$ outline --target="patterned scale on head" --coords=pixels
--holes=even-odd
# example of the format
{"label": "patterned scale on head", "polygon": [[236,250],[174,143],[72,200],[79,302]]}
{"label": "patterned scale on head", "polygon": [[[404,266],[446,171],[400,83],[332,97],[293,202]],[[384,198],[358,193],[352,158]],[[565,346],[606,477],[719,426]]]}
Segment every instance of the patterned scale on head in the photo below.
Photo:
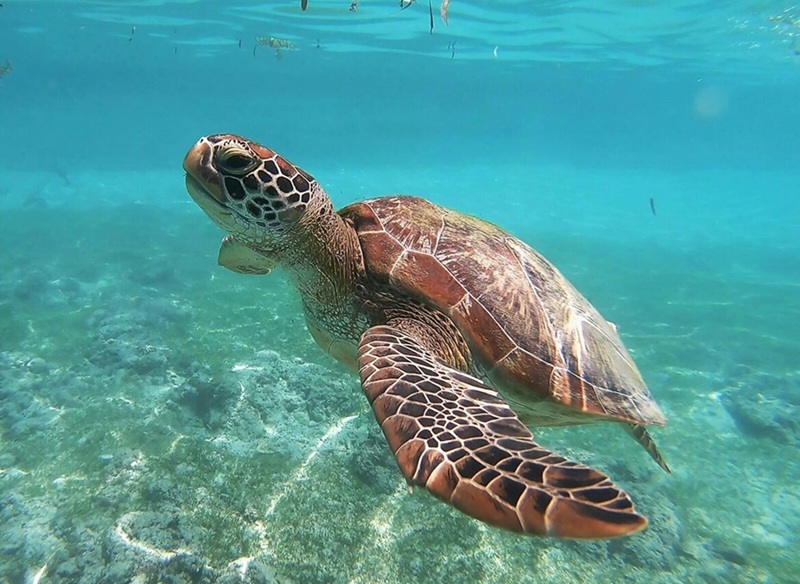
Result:
{"label": "patterned scale on head", "polygon": [[[186,157],[184,167],[192,172],[187,172],[187,188],[197,202],[215,221],[220,222],[219,213],[233,211],[231,232],[246,240],[255,238],[261,243],[265,234],[280,235],[302,218],[310,206],[314,209],[315,193],[319,188],[315,179],[268,148],[236,136],[220,134],[205,137],[199,141]],[[204,190],[226,209],[220,208],[206,197],[197,197],[198,181],[202,182]],[[252,227],[260,227],[257,238],[253,233]],[[328,197],[318,197],[324,200]]]}

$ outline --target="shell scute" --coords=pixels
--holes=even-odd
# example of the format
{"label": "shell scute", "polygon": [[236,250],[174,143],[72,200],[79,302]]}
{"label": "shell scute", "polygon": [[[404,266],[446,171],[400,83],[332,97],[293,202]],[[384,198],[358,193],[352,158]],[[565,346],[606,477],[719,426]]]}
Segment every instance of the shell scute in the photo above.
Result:
{"label": "shell scute", "polygon": [[442,277],[442,264],[436,257],[422,251],[407,251],[401,254],[390,273],[390,280],[395,285],[404,286],[406,281],[430,282],[427,297],[429,301],[438,306],[452,306],[468,295],[467,291],[459,281],[452,277]]}
{"label": "shell scute", "polygon": [[[526,244],[488,222],[438,206],[421,198],[394,196],[366,201],[347,207],[340,212],[354,225],[362,248],[366,270],[371,277],[448,315],[466,340],[475,359],[496,387],[513,403],[525,423],[569,424],[584,421],[588,415],[644,424],[665,424],[664,418],[616,331],[552,264]],[[550,399],[566,408],[541,408],[541,401]]]}

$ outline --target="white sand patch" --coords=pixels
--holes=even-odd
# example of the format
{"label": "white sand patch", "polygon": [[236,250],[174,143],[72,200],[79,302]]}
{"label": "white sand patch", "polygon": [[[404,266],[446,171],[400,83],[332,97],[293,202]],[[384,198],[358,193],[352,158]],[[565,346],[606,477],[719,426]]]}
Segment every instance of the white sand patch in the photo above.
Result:
{"label": "white sand patch", "polygon": [[300,465],[295,470],[290,477],[284,484],[284,488],[279,491],[273,498],[265,513],[266,518],[273,514],[277,506],[287,493],[295,488],[295,483],[304,479],[311,464],[325,444],[339,434],[347,424],[358,416],[352,415],[340,419],[328,429],[324,435],[320,438]]}
{"label": "white sand patch", "polygon": [[158,562],[162,562],[167,561],[179,554],[186,555],[191,555],[191,551],[179,548],[174,550],[161,549],[150,545],[145,542],[136,539],[132,537],[126,532],[125,528],[140,512],[131,512],[124,515],[115,527],[114,532],[118,539],[125,545],[133,549]]}

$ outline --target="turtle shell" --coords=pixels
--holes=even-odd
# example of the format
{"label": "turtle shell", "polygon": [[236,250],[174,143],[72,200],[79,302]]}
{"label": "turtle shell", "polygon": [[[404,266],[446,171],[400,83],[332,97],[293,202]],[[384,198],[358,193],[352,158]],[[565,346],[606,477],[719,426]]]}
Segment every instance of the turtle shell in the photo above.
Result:
{"label": "turtle shell", "polygon": [[596,416],[639,424],[665,424],[665,418],[651,396],[637,368],[616,331],[550,262],[522,241],[490,223],[414,197],[394,196],[365,201],[343,208],[340,214],[352,222],[358,234],[368,276],[381,286],[394,289],[450,316],[469,346],[478,371],[502,393],[525,423],[557,425],[585,422]]}

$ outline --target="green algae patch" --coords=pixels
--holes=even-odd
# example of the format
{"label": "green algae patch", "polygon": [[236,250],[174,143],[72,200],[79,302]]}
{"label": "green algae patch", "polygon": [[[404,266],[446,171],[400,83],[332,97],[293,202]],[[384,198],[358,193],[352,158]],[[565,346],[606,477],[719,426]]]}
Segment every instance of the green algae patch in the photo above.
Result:
{"label": "green algae patch", "polygon": [[0,302],[0,350],[12,350],[21,345],[27,335],[28,331],[27,325],[17,306],[10,302]]}

